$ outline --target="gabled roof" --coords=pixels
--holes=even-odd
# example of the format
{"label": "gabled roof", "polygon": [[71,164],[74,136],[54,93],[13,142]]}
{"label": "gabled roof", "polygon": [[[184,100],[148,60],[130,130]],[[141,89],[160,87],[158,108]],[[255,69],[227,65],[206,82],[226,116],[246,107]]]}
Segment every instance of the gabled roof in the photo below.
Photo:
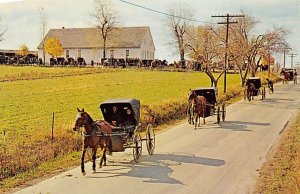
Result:
{"label": "gabled roof", "polygon": [[[51,37],[54,37],[60,40],[63,48],[102,48],[103,42],[100,28],[61,28],[63,29],[53,29],[49,30],[44,40]],[[140,48],[143,43],[145,37],[148,32],[151,37],[150,27],[115,27],[112,31],[107,40],[106,48]],[[38,49],[42,49],[42,42],[38,45]],[[152,43],[153,41],[151,36]]]}

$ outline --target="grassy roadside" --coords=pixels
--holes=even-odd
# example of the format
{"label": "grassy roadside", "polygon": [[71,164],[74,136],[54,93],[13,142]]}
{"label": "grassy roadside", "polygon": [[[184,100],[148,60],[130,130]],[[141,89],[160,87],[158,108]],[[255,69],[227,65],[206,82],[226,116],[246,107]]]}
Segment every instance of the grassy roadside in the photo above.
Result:
{"label": "grassy roadside", "polygon": [[[155,119],[156,130],[164,129],[181,121],[185,117],[186,91],[191,87],[204,86],[210,83],[204,74],[194,72],[188,73],[151,72],[142,70],[121,70],[107,74],[100,74],[106,72],[92,73],[91,76],[89,70],[79,69],[80,73],[79,77],[76,72],[70,75],[49,79],[52,75],[56,76],[62,73],[60,68],[52,70],[45,69],[45,71],[54,71],[46,73],[46,79],[33,80],[35,73],[25,73],[22,75],[30,79],[13,82],[0,83],[1,88],[6,92],[1,99],[5,99],[6,104],[2,107],[6,117],[0,118],[0,120],[7,129],[15,130],[17,134],[13,136],[14,142],[18,144],[16,148],[17,157],[12,159],[14,167],[9,166],[15,175],[0,182],[0,192],[17,186],[38,177],[50,176],[62,170],[66,170],[70,167],[79,165],[80,149],[80,144],[77,137],[69,131],[74,117],[74,107],[78,106],[88,108],[90,115],[99,115],[98,105],[103,99],[121,96],[131,97],[134,96],[141,100],[142,108],[142,122],[146,123],[150,120],[149,115]],[[221,101],[226,101],[227,104],[234,102],[242,97],[243,93],[243,88],[239,86],[239,78],[233,74],[229,79],[229,86],[226,95],[222,94],[222,88],[219,88],[219,97]],[[51,115],[51,109],[55,111],[58,116],[55,137],[55,144],[51,145],[47,126],[48,116]],[[30,152],[23,153],[19,153],[18,150],[30,150]],[[20,120],[20,122],[9,122],[10,116],[15,121]],[[99,93],[99,88],[103,89],[107,93]],[[218,86],[223,86],[222,81]],[[31,134],[24,133],[24,131],[30,132]],[[82,81],[87,79],[87,83]],[[118,90],[118,94],[114,93]]]}
{"label": "grassy roadside", "polygon": [[257,181],[257,186],[256,193],[275,193],[300,194],[300,113],[298,113],[295,119],[288,127],[284,132],[282,137],[279,142],[274,151],[270,153],[269,158],[260,171],[260,175]]}

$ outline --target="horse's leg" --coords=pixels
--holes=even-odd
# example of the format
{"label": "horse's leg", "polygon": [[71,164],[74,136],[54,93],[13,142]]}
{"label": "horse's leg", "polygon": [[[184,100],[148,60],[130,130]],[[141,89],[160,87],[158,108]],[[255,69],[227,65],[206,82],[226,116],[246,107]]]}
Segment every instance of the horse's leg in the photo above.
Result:
{"label": "horse's leg", "polygon": [[100,161],[100,168],[102,168],[103,164],[104,161],[104,166],[106,166],[106,147],[104,147],[102,151],[102,155]]}
{"label": "horse's leg", "polygon": [[96,171],[96,164],[95,163],[96,159],[97,147],[99,145],[96,145],[93,149],[92,164],[93,162],[92,166],[92,170],[94,174]]}
{"label": "horse's leg", "polygon": [[102,154],[100,162],[100,167],[101,169],[104,161],[104,166],[106,166],[106,149],[107,147],[105,143],[104,144],[102,148]]}
{"label": "horse's leg", "polygon": [[198,128],[197,127],[197,124],[198,116],[196,113],[195,120],[195,128],[194,129]]}
{"label": "horse's leg", "polygon": [[99,168],[102,168],[103,158],[103,147],[102,150],[102,155],[100,159]]}
{"label": "horse's leg", "polygon": [[106,166],[106,146],[103,153],[103,155],[102,158],[103,156],[104,166]]}
{"label": "horse's leg", "polygon": [[105,140],[106,141],[104,145],[103,155],[102,156],[104,164],[102,165],[106,166],[106,149],[107,149],[109,145],[109,141],[106,137]]}
{"label": "horse's leg", "polygon": [[204,107],[203,110],[203,124],[206,124],[205,117],[205,111],[206,111]]}
{"label": "horse's leg", "polygon": [[81,159],[81,167],[82,175],[85,176],[86,174],[85,170],[84,167],[85,169],[84,164],[84,158],[86,151],[87,147],[84,147],[82,152]]}

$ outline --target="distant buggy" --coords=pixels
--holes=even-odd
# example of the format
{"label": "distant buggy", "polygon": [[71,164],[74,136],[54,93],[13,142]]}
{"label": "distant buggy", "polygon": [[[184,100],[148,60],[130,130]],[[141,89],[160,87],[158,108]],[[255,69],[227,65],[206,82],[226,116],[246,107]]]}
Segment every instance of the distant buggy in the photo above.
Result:
{"label": "distant buggy", "polygon": [[[217,117],[217,123],[219,124],[222,117],[222,121],[225,121],[226,113],[226,109],[225,104],[218,101],[217,96],[218,92],[216,87],[201,87],[191,90],[191,93],[195,93],[197,97],[198,96],[203,96],[206,100],[206,102],[204,110],[205,110],[203,115],[202,113],[202,117],[205,118],[207,117],[216,115]],[[187,108],[187,115],[189,124],[194,124],[194,116],[195,112],[193,103],[189,100]],[[196,122],[195,120],[195,124],[196,126]]]}
{"label": "distant buggy", "polygon": [[262,86],[260,77],[251,77],[246,80],[246,83],[244,91],[244,100],[248,99],[250,101],[254,99],[254,96],[258,96],[260,95],[263,97],[260,99],[264,100],[266,97],[266,90],[264,86]]}

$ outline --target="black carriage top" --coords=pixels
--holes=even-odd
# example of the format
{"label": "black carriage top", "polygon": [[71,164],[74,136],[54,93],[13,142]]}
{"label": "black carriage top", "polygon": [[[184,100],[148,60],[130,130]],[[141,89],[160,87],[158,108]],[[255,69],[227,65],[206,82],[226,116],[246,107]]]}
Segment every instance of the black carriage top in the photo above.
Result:
{"label": "black carriage top", "polygon": [[125,114],[127,109],[131,109],[133,113],[132,115],[137,125],[139,123],[140,115],[140,101],[136,99],[130,98],[132,99],[111,99],[107,100],[100,104],[100,108],[105,121],[111,123],[111,116],[113,113],[113,107],[116,106],[120,112],[121,116],[124,118],[126,118]]}
{"label": "black carriage top", "polygon": [[246,84],[248,87],[250,83],[253,83],[254,84],[256,89],[259,89],[261,86],[261,81],[260,77],[249,77],[246,82]]}
{"label": "black carriage top", "polygon": [[218,92],[217,91],[217,87],[200,87],[192,90],[195,91],[196,95],[199,96],[204,96],[206,99],[208,103],[213,104],[217,103],[217,96]]}

